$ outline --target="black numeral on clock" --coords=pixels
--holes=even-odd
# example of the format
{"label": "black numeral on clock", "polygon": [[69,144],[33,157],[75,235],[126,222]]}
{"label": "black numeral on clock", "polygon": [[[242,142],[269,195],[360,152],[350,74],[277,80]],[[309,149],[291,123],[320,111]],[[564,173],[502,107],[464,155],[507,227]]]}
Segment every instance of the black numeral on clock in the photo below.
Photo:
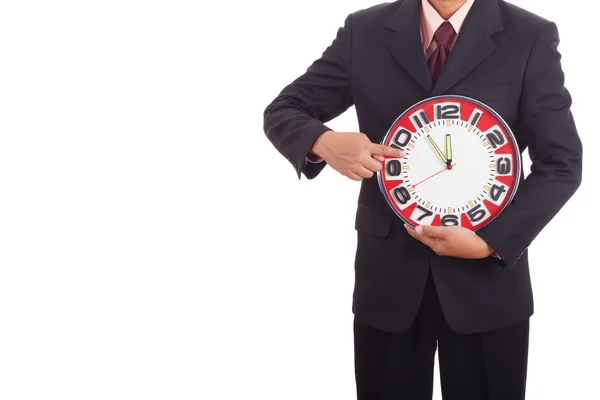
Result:
{"label": "black numeral on clock", "polygon": [[405,147],[410,141],[412,137],[412,133],[411,132],[407,130],[402,128],[397,132],[396,133],[394,137],[390,146],[394,148],[401,149]]}
{"label": "black numeral on clock", "polygon": [[506,141],[502,133],[499,129],[494,129],[493,131],[487,134],[487,136],[488,140],[494,149],[498,148],[498,146],[503,145]]}
{"label": "black numeral on clock", "polygon": [[459,226],[459,218],[457,215],[449,214],[444,216],[441,220],[441,226]]}
{"label": "black numeral on clock", "polygon": [[400,175],[401,173],[401,162],[396,159],[392,159],[394,160],[389,160],[387,163],[386,170],[388,175],[391,176],[396,177]]}
{"label": "black numeral on clock", "polygon": [[495,184],[494,184],[490,190],[490,194],[491,198],[495,201],[497,201],[501,198],[502,194],[506,192],[507,188],[506,187],[502,185],[502,186]]}
{"label": "black numeral on clock", "polygon": [[472,222],[478,222],[484,219],[487,214],[484,208],[483,210],[481,204],[480,204],[468,211],[467,214]]}
{"label": "black numeral on clock", "polygon": [[418,221],[422,221],[423,219],[433,215],[433,212],[419,205],[416,207],[421,211],[423,212],[423,216],[422,214],[417,220]]}
{"label": "black numeral on clock", "polygon": [[416,128],[421,129],[425,126],[431,123],[427,115],[424,110],[420,110],[411,116],[411,119],[413,123]]}
{"label": "black numeral on clock", "polygon": [[472,114],[469,123],[474,126],[476,126],[480,119],[483,114],[481,110],[475,109]]}
{"label": "black numeral on clock", "polygon": [[408,190],[404,187],[398,187],[393,190],[393,195],[397,202],[403,205],[407,204],[408,202],[411,198],[411,196]]}
{"label": "black numeral on clock", "polygon": [[436,119],[460,119],[460,108],[458,104],[454,104],[441,104],[436,106]]}
{"label": "black numeral on clock", "polygon": [[507,175],[511,174],[512,170],[512,166],[511,159],[506,157],[500,157],[497,161],[496,165],[497,171],[499,174],[503,175]]}

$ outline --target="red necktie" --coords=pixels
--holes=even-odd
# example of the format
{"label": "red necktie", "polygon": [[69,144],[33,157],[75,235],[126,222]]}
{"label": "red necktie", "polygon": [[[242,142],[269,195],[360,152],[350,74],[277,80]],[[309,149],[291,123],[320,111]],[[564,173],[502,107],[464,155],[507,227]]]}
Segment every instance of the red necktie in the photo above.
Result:
{"label": "red necktie", "polygon": [[446,21],[438,28],[434,35],[437,44],[437,48],[428,60],[428,65],[434,84],[438,79],[450,53],[449,49],[449,45],[457,34],[450,23]]}

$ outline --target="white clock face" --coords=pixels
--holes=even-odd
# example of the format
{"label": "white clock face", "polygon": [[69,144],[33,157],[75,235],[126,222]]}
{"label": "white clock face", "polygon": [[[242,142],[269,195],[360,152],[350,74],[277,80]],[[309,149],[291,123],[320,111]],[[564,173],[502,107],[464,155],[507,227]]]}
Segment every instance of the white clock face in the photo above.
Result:
{"label": "white clock face", "polygon": [[407,155],[401,159],[386,159],[378,178],[383,192],[390,205],[399,216],[412,226],[422,225],[463,226],[474,230],[482,227],[496,217],[514,196],[520,174],[520,160],[517,145],[510,130],[498,115],[486,106],[471,99],[454,96],[446,96],[429,99],[414,106],[402,115],[394,124],[384,139],[383,144],[402,149]]}

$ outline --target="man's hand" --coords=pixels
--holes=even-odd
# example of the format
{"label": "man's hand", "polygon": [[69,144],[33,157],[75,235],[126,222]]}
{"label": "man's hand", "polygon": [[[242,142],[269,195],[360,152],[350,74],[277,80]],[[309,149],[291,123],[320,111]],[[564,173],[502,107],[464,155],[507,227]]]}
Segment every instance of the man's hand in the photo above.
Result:
{"label": "man's hand", "polygon": [[370,178],[381,169],[384,160],[384,156],[400,158],[405,156],[403,151],[379,144],[372,143],[366,135],[362,133],[347,133],[328,131],[320,136],[315,142],[311,152],[325,160],[330,166],[341,174],[354,180],[359,181],[366,178]]}
{"label": "man's hand", "polygon": [[441,256],[450,256],[469,259],[478,259],[485,258],[491,255],[495,252],[485,241],[474,232],[462,227],[451,226],[447,227],[429,226],[418,226],[414,229],[408,225],[404,225],[406,229],[411,236],[428,246],[437,254]]}

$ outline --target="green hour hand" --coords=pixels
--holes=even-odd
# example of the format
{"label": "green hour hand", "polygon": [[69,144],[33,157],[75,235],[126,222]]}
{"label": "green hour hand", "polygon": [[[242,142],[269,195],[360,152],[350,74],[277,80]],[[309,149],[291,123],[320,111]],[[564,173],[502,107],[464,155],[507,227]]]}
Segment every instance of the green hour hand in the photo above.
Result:
{"label": "green hour hand", "polygon": [[433,139],[429,134],[427,137],[427,138],[439,156],[446,165],[448,164],[448,160],[444,154],[441,150],[437,145]]}

